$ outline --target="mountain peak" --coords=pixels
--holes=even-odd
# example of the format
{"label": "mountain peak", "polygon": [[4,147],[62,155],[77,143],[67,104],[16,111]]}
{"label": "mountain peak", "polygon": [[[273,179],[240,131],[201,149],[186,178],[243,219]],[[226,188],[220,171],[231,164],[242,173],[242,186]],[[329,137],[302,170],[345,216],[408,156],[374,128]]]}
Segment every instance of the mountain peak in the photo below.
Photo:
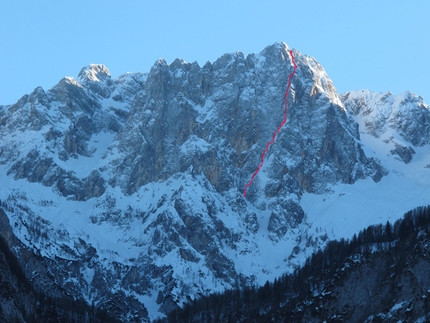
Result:
{"label": "mountain peak", "polygon": [[263,49],[262,53],[271,53],[276,54],[280,52],[278,51],[285,52],[291,51],[290,50],[291,48],[284,42],[276,42],[271,45],[267,46]]}
{"label": "mountain peak", "polygon": [[88,88],[93,92],[99,94],[101,97],[108,98],[111,93],[110,85],[112,84],[111,76],[109,71],[105,65],[101,64],[91,64],[81,69],[78,75],[78,82],[84,85]]}
{"label": "mountain peak", "polygon": [[278,46],[278,44],[280,45],[282,49],[289,50],[290,50],[290,47],[284,42],[280,42],[282,43],[276,43]]}
{"label": "mountain peak", "polygon": [[110,72],[106,66],[102,64],[91,64],[81,69],[78,76],[78,80],[81,82],[85,82],[88,80],[96,82],[101,82],[111,78]]}

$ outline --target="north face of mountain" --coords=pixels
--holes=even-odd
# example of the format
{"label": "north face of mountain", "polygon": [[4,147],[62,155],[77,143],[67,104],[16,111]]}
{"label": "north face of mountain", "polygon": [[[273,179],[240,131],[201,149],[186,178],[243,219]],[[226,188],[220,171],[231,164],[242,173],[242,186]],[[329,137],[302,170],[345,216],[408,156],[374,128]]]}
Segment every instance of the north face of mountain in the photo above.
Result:
{"label": "north face of mountain", "polygon": [[[130,120],[140,120],[126,125],[120,135],[117,145],[123,154],[117,162],[116,175],[112,181],[119,184],[129,195],[147,183],[172,176],[175,172],[183,172],[191,167],[197,173],[203,173],[219,193],[244,185],[258,164],[260,155],[276,127],[282,120],[282,98],[279,94],[285,92],[285,81],[292,68],[286,44],[277,44],[267,48],[258,55],[250,55],[245,58],[242,53],[226,54],[212,64],[208,63],[201,68],[195,63],[190,64],[178,59],[168,66],[164,60],[159,60],[149,74],[144,90],[133,103],[130,113]],[[378,182],[383,172],[375,161],[366,157],[358,143],[358,126],[348,117],[330,80],[320,65],[313,59],[295,52],[296,59],[299,69],[292,83],[289,123],[278,139],[273,160],[268,161],[266,175],[271,180],[262,184],[258,179],[250,191],[251,201],[258,196],[273,197],[296,191],[323,192],[328,183],[339,182],[352,183],[358,179],[372,177]]]}
{"label": "north face of mountain", "polygon": [[95,64],[84,67],[75,78],[65,77],[50,90],[36,89],[13,105],[0,107],[0,205],[7,217],[16,243],[11,244],[30,278],[37,271],[42,276],[34,281],[35,287],[56,296],[66,292],[76,299],[95,304],[127,322],[138,317],[143,321],[161,316],[201,295],[262,284],[302,265],[309,255],[332,239],[348,237],[367,225],[397,219],[407,210],[424,203],[430,192],[430,171],[428,131],[429,109],[422,99],[409,93],[380,99],[379,94],[352,92],[340,96],[322,66],[313,58],[292,50],[298,68],[291,82],[288,121],[267,153],[264,164],[245,198],[242,190],[260,162],[261,153],[283,119],[283,98],[292,68],[288,45],[278,42],[257,54],[245,56],[239,52],[224,55],[214,62],[201,66],[178,59],[169,64],[160,58],[147,74],[129,73],[113,79],[105,65]]}

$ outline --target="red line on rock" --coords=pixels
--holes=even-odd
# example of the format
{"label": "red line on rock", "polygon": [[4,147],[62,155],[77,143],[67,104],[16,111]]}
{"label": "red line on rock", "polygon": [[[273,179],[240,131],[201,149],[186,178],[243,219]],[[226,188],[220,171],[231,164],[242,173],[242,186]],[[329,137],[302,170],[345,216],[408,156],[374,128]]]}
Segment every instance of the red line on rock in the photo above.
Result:
{"label": "red line on rock", "polygon": [[248,187],[251,186],[256,176],[262,167],[264,163],[265,156],[268,151],[270,147],[274,142],[276,138],[282,127],[286,124],[288,113],[288,96],[291,85],[291,80],[295,73],[298,66],[296,65],[293,54],[293,50],[290,50],[290,54],[292,62],[294,69],[290,74],[288,78],[287,86],[286,91],[284,95],[284,117],[282,122],[275,131],[273,135],[271,140],[267,143],[265,148],[260,158],[260,163],[255,171],[252,175],[250,181],[245,185],[244,190],[244,197],[246,197]]}

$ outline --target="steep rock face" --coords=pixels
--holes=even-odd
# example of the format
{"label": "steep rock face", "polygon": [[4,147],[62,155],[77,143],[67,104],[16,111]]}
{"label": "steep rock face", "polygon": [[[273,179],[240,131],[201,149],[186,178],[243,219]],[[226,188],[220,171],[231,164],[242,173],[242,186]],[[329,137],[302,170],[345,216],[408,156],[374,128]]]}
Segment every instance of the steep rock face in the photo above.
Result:
{"label": "steep rock face", "polygon": [[[285,90],[285,82],[292,68],[286,44],[276,44],[267,48],[258,55],[249,55],[246,59],[242,53],[226,54],[212,64],[208,63],[201,69],[196,63],[189,64],[178,59],[169,65],[163,60],[159,60],[151,70],[143,91],[134,102],[130,114],[130,121],[121,132],[117,145],[124,154],[117,163],[116,177],[123,177],[119,184],[130,194],[151,181],[167,178],[192,166],[195,172],[204,174],[219,192],[227,191],[233,187],[243,186],[258,164],[260,155],[276,127],[282,120],[282,94]],[[331,82],[321,66],[313,59],[295,52],[296,59],[299,69],[292,82],[289,124],[281,134],[276,145],[268,154],[275,157],[268,162],[271,172],[266,175],[271,179],[270,187],[265,189],[257,182],[251,189],[251,196],[266,194],[271,197],[293,191],[323,192],[328,182],[352,183],[358,179],[371,176],[378,181],[383,174],[375,161],[366,157],[358,143],[358,127],[347,115]]]}

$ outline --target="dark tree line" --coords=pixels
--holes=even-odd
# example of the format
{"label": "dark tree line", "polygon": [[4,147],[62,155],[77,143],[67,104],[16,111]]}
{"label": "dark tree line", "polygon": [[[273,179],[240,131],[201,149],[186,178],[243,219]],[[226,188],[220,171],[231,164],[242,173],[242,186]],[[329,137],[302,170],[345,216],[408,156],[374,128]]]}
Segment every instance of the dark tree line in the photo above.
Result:
{"label": "dark tree line", "polygon": [[286,317],[294,318],[298,311],[297,304],[306,299],[310,298],[316,284],[337,274],[340,268],[355,255],[361,255],[365,257],[374,251],[391,249],[400,255],[406,255],[409,247],[415,243],[419,230],[430,228],[430,206],[423,206],[408,212],[393,224],[389,223],[369,226],[355,235],[349,240],[342,239],[337,241],[330,241],[324,249],[318,251],[308,258],[303,267],[290,274],[286,274],[272,282],[268,282],[259,288],[253,287],[247,287],[241,290],[228,290],[222,293],[213,294],[191,301],[181,309],[173,310],[166,318],[158,320],[157,323],[172,322],[267,322],[278,321]]}

